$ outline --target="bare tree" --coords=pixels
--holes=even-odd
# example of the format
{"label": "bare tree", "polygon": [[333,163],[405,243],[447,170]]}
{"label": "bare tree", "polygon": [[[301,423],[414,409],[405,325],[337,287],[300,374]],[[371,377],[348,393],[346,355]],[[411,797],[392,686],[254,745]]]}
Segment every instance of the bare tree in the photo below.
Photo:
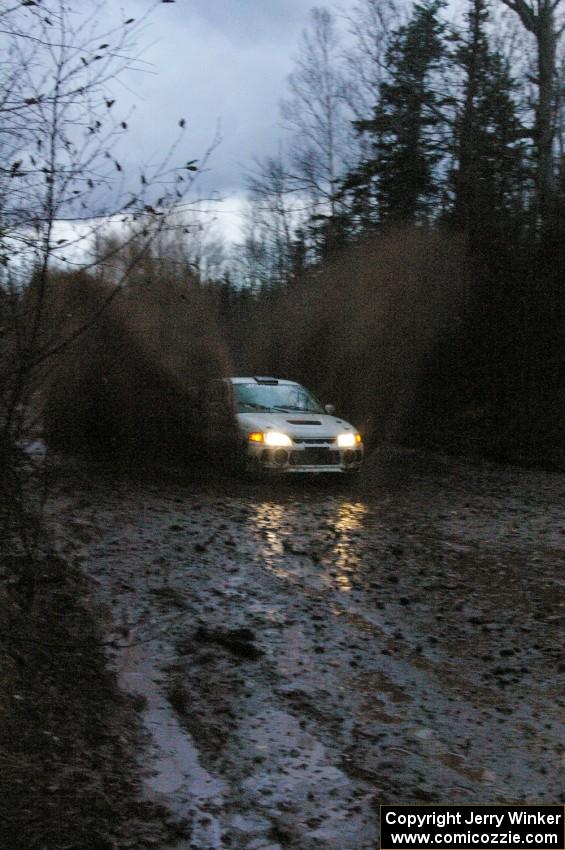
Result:
{"label": "bare tree", "polygon": [[[120,140],[128,130],[129,114],[120,114],[116,80],[126,71],[142,67],[137,41],[146,15],[137,21],[120,13],[112,25],[113,11],[101,0],[94,5],[72,5],[63,0],[27,0],[18,4],[0,0],[0,36],[3,50],[0,65],[0,314],[3,364],[0,370],[0,486],[15,489],[14,460],[30,417],[30,404],[57,353],[78,338],[85,328],[67,329],[64,314],[54,315],[49,307],[51,271],[67,267],[87,271],[108,258],[90,252],[95,236],[111,222],[115,225],[127,223],[138,252],[166,226],[168,209],[181,201],[197,173],[195,161],[187,161],[181,170],[172,168],[172,155],[183,133],[184,120],[179,119],[178,137],[159,164],[133,175],[118,153]],[[135,251],[107,298],[114,299],[137,260]]]}
{"label": "bare tree", "polygon": [[281,102],[281,112],[287,127],[292,133],[290,148],[291,173],[296,185],[310,197],[313,207],[325,207],[332,216],[336,211],[336,187],[347,160],[347,140],[349,136],[351,114],[345,98],[345,80],[340,68],[341,42],[333,15],[326,8],[314,7],[311,12],[310,26],[303,32],[295,69],[289,77],[290,96]]}
{"label": "bare tree", "polygon": [[248,179],[249,205],[245,221],[244,240],[238,249],[240,271],[246,283],[254,289],[288,284],[296,270],[299,232],[305,222],[306,212],[303,198],[289,174],[281,153],[277,156],[257,160],[255,171]]}
{"label": "bare tree", "polygon": [[543,226],[549,224],[553,216],[556,193],[553,149],[555,137],[555,124],[557,96],[557,45],[565,27],[558,19],[559,11],[563,0],[501,0],[504,4],[518,15],[524,27],[535,38],[537,67],[534,82],[537,89],[537,96],[534,127],[532,133],[537,155],[536,201],[538,216]]}
{"label": "bare tree", "polygon": [[556,112],[558,161],[559,191],[565,197],[565,51],[562,51],[559,63],[558,95]]}
{"label": "bare tree", "polygon": [[351,38],[351,45],[345,51],[345,66],[348,79],[346,89],[347,100],[356,120],[362,120],[369,114],[378,98],[379,88],[387,69],[386,56],[389,35],[393,26],[397,26],[400,15],[396,0],[359,0],[359,2],[344,14]]}

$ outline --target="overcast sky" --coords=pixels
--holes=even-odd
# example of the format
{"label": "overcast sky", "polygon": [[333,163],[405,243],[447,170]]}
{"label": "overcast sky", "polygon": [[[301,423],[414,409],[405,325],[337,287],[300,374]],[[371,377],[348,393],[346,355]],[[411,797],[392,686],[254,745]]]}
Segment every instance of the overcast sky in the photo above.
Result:
{"label": "overcast sky", "polygon": [[[143,123],[144,146],[149,150],[161,144],[168,123],[173,130],[177,117],[185,117],[188,125],[187,143],[194,145],[194,156],[208,146],[213,138],[219,120],[223,142],[214,155],[212,185],[228,191],[241,186],[241,167],[255,154],[275,149],[279,133],[278,102],[284,92],[286,77],[292,69],[292,53],[296,51],[301,31],[307,22],[312,0],[177,0],[174,4],[161,4],[151,16],[152,25],[143,32],[142,41],[148,44],[143,57],[152,63],[154,73],[136,74],[130,82],[137,95],[135,124]],[[143,9],[144,0],[138,0],[137,5]]]}
{"label": "overcast sky", "polygon": [[[203,194],[216,192],[227,198],[224,211],[238,206],[244,187],[244,171],[252,165],[253,157],[276,153],[281,132],[278,103],[286,90],[286,79],[293,67],[293,56],[297,51],[301,32],[307,24],[313,0],[178,0],[174,3],[160,4],[151,16],[151,24],[142,33],[140,43],[146,45],[143,58],[151,64],[148,71],[128,76],[127,83],[132,92],[135,109],[130,121],[130,139],[136,156],[145,161],[157,161],[176,134],[178,118],[188,121],[181,159],[199,158],[214,139],[218,125],[222,139],[209,162],[209,172],[200,180],[199,189]],[[133,0],[134,14],[148,7],[145,0]],[[129,14],[132,0],[124,10]]]}
{"label": "overcast sky", "polygon": [[[115,153],[136,173],[138,163],[146,173],[161,160],[177,136],[179,118],[187,121],[181,148],[175,152],[175,161],[181,163],[191,159],[201,159],[219,133],[220,140],[195,188],[202,197],[217,196],[225,200],[217,208],[223,231],[230,239],[237,238],[241,207],[244,199],[246,171],[252,170],[254,158],[276,155],[284,135],[279,108],[281,98],[288,94],[287,77],[294,68],[303,30],[308,26],[311,9],[316,5],[330,8],[346,29],[343,13],[351,10],[359,0],[164,0],[123,0],[118,7],[106,0],[110,14],[143,20],[148,8],[155,4],[136,40],[142,50],[143,69],[126,74],[115,85],[118,104],[122,109],[133,103],[124,147]],[[88,5],[92,0],[79,0]]]}

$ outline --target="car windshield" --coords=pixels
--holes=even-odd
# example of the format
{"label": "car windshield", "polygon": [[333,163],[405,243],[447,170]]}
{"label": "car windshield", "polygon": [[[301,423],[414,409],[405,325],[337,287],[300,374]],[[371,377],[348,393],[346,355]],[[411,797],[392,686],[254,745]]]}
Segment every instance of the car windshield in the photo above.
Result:
{"label": "car windshield", "polygon": [[237,403],[238,412],[247,412],[251,410],[268,411],[276,410],[289,411],[296,411],[322,414],[324,411],[317,399],[303,387],[298,385],[249,383],[243,384],[233,384]]}

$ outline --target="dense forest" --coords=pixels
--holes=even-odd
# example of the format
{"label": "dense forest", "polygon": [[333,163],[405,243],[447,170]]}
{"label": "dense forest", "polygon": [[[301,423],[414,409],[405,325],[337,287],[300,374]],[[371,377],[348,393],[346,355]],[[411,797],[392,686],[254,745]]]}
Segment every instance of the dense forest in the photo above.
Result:
{"label": "dense forest", "polygon": [[299,45],[281,109],[284,130],[277,154],[256,159],[248,169],[248,197],[239,244],[227,247],[206,236],[207,222],[195,218],[188,201],[205,160],[174,164],[175,142],[158,167],[128,183],[114,147],[128,128],[107,91],[120,73],[139,22],[123,20],[101,45],[100,30],[79,27],[62,5],[47,12],[34,3],[0,7],[8,46],[2,62],[0,206],[1,276],[0,281],[3,486],[12,492],[15,457],[27,433],[44,434],[52,448],[125,452],[127,457],[170,456],[200,427],[188,401],[187,387],[227,373],[275,374],[300,380],[360,426],[370,447],[395,441],[506,460],[563,465],[565,393],[563,370],[565,203],[562,19],[561,0],[469,0],[456,18],[443,0],[406,4],[361,0],[346,16],[314,7]]}
{"label": "dense forest", "polygon": [[[375,441],[391,436],[428,441],[465,451],[480,450],[496,457],[558,458],[562,451],[565,404],[563,373],[563,281],[564,209],[562,9],[559,2],[508,0],[504,3],[470,0],[458,25],[451,24],[445,3],[432,1],[401,8],[392,3],[362,2],[348,20],[354,42],[341,53],[336,18],[326,9],[313,9],[309,31],[305,32],[282,112],[290,131],[287,154],[257,162],[250,184],[251,197],[246,239],[241,248],[241,267],[249,289],[227,292],[225,315],[235,350],[237,334],[229,320],[238,310],[256,317],[245,335],[269,332],[274,348],[257,363],[244,354],[245,366],[265,366],[282,350],[277,367],[298,369],[302,377],[337,398],[355,416],[372,420],[371,436]],[[291,327],[309,335],[301,356],[285,354]]]}

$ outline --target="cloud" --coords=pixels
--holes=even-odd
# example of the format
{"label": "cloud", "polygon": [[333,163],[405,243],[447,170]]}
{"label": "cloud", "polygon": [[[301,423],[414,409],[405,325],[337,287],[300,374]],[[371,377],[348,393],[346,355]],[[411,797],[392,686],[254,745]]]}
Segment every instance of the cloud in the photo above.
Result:
{"label": "cloud", "polygon": [[213,140],[219,126],[222,141],[212,157],[209,171],[201,181],[201,191],[223,194],[242,189],[244,171],[256,156],[275,152],[281,132],[278,109],[300,33],[307,21],[311,3],[307,0],[285,0],[284,4],[248,0],[236,4],[231,0],[180,2],[158,7],[144,36],[150,42],[142,57],[151,64],[149,72],[128,74],[127,82],[135,108],[130,121],[131,135],[129,158],[136,156],[147,162],[157,163],[175,138],[179,118],[186,118],[186,132],[181,149],[181,159],[200,157]]}

